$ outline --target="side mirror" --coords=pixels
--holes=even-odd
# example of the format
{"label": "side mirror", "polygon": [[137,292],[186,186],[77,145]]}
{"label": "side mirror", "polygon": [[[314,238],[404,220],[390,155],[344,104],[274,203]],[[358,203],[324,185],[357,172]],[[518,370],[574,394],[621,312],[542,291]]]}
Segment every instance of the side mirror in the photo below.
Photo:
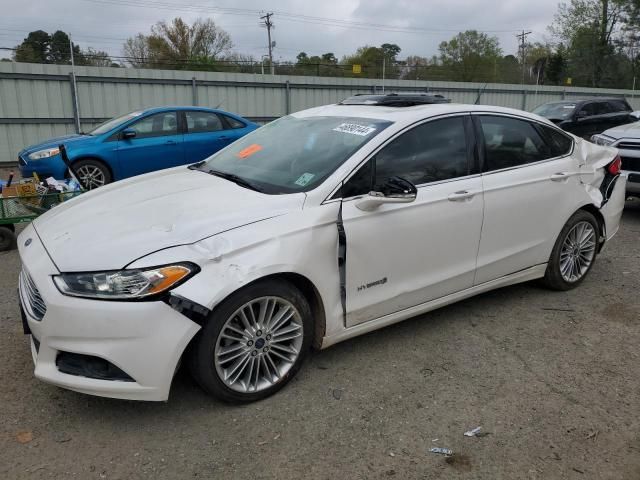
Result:
{"label": "side mirror", "polygon": [[384,184],[380,186],[379,191],[372,191],[365,197],[357,201],[356,207],[364,211],[370,211],[374,210],[383,204],[392,203],[412,203],[417,197],[417,188],[409,181],[403,178],[396,176],[388,179]]}
{"label": "side mirror", "polygon": [[629,113],[631,123],[632,122],[634,122],[640,120],[640,111],[634,111]]}
{"label": "side mirror", "polygon": [[120,136],[121,139],[131,139],[135,137],[136,137],[136,131],[130,128],[125,128],[127,129],[122,130]]}
{"label": "side mirror", "polygon": [[588,116],[588,112],[585,110],[580,110],[580,111],[576,113],[576,118],[577,120],[581,120],[587,117]]}

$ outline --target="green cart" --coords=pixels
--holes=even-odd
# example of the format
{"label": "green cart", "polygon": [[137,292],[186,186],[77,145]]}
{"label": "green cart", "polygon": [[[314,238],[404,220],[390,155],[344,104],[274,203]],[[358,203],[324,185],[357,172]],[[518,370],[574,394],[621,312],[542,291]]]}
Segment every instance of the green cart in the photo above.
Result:
{"label": "green cart", "polygon": [[40,194],[25,196],[20,196],[4,198],[0,197],[0,251],[10,250],[16,246],[15,224],[24,223],[32,220],[53,207],[82,193],[82,191],[73,191],[71,192],[63,192]]}

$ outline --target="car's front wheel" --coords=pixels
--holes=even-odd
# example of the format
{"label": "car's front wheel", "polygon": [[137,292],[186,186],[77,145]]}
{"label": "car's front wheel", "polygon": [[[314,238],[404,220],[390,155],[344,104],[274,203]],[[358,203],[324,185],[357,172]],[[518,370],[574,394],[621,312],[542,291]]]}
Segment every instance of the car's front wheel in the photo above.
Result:
{"label": "car's front wheel", "polygon": [[89,190],[97,188],[107,184],[112,181],[111,173],[106,165],[99,160],[89,159],[85,159],[79,161],[74,164],[74,168],[78,176],[83,188]]}
{"label": "car's front wheel", "polygon": [[555,290],[568,290],[574,288],[582,282],[592,267],[596,257],[597,247],[599,242],[598,225],[597,221],[592,214],[581,209],[573,215],[566,223],[556,241],[546,271],[543,282],[547,286]]}
{"label": "car's front wheel", "polygon": [[282,388],[298,371],[310,347],[313,328],[313,322],[310,307],[304,296],[290,283],[280,280],[269,280],[255,283],[233,294],[211,313],[190,353],[190,367],[192,375],[204,390],[222,400],[230,402],[248,402],[265,398]]}

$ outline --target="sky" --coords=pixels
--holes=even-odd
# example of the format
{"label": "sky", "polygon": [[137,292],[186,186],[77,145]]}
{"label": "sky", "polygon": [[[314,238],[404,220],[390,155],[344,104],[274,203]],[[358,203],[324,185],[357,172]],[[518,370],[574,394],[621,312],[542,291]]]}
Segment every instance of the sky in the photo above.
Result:
{"label": "sky", "polygon": [[[59,28],[71,34],[75,42],[83,48],[91,47],[116,55],[122,55],[122,44],[125,39],[140,32],[148,33],[152,24],[179,16],[190,22],[200,17],[210,17],[230,34],[235,46],[234,51],[259,58],[267,52],[267,32],[260,25],[260,12],[274,12],[272,20],[275,25],[272,39],[276,41],[274,55],[276,60],[291,60],[302,50],[311,56],[333,51],[338,59],[364,45],[378,46],[384,43],[395,43],[401,47],[400,59],[410,55],[431,56],[438,53],[439,42],[452,38],[459,31],[475,29],[499,38],[504,54],[515,54],[517,50],[517,33],[524,30],[532,32],[528,39],[533,42],[551,39],[546,27],[552,22],[559,0],[505,0],[501,2],[478,0],[274,0],[209,1],[203,0],[0,0],[0,47],[14,47],[32,30],[42,29],[51,33]],[[9,57],[11,52],[0,50],[0,57]]]}

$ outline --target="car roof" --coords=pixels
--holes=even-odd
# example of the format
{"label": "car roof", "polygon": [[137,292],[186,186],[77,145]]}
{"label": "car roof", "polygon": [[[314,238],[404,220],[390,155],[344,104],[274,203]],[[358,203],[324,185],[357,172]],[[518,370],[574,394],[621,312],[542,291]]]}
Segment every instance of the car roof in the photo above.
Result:
{"label": "car roof", "polygon": [[304,118],[318,116],[354,117],[380,120],[387,120],[401,124],[410,124],[420,120],[443,115],[459,113],[494,113],[512,115],[522,117],[552,125],[548,120],[534,114],[520,110],[504,107],[481,105],[459,104],[442,103],[438,104],[421,105],[405,107],[394,107],[370,105],[344,105],[336,104],[317,107],[294,113],[293,117]]}
{"label": "car roof", "polygon": [[192,110],[199,111],[218,112],[227,114],[228,112],[215,108],[205,107],[200,106],[170,105],[162,106],[152,107],[140,110],[145,113],[160,112],[164,111],[177,110]]}

